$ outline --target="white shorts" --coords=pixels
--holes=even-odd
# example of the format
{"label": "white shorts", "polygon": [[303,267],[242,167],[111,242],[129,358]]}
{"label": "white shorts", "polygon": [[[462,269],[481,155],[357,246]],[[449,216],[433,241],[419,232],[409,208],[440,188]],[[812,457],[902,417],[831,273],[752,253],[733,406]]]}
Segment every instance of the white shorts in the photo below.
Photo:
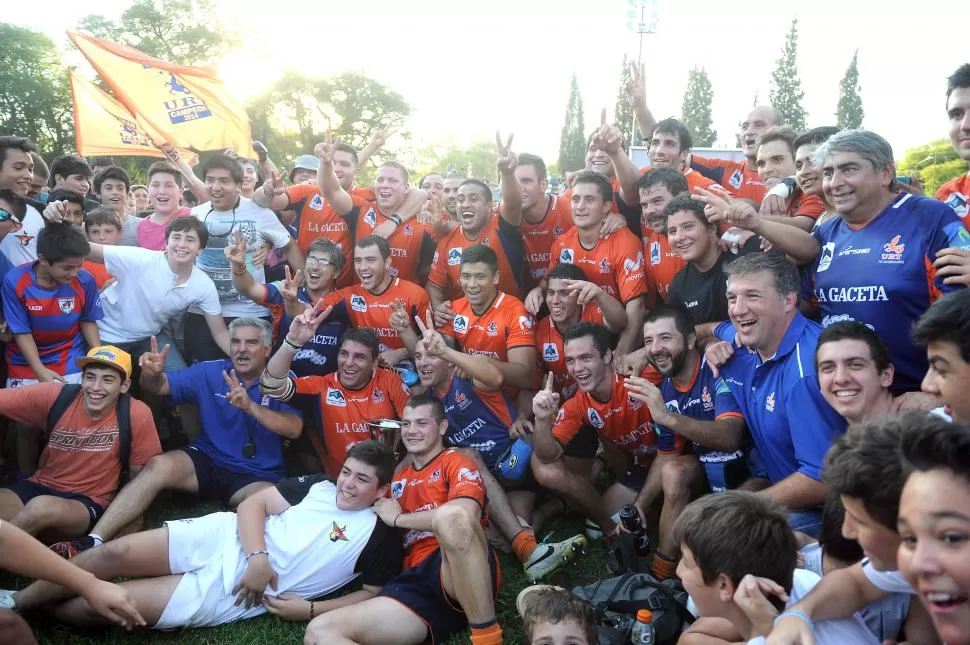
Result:
{"label": "white shorts", "polygon": [[[39,380],[35,379],[19,378],[7,378],[6,383],[6,387],[10,389],[28,386],[38,384]],[[80,384],[82,380],[82,376],[83,372],[78,372],[63,377],[68,384]]]}
{"label": "white shorts", "polygon": [[247,609],[244,605],[236,606],[234,597],[227,592],[224,582],[224,554],[228,548],[235,548],[235,544],[226,544],[227,536],[236,534],[237,514],[229,512],[220,512],[196,518],[166,522],[169,541],[169,563],[172,574],[183,575],[154,628],[161,630],[170,630],[187,627],[209,627],[266,614],[266,609],[261,605]]}

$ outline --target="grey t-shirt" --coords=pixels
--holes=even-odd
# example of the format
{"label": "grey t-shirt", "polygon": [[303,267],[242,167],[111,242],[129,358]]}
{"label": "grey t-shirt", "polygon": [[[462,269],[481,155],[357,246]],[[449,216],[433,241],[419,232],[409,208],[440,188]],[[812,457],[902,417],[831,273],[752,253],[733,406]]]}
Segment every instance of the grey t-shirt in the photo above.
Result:
{"label": "grey t-shirt", "polygon": [[130,215],[123,220],[122,234],[122,238],[119,244],[122,246],[137,246],[137,229],[143,218]]}

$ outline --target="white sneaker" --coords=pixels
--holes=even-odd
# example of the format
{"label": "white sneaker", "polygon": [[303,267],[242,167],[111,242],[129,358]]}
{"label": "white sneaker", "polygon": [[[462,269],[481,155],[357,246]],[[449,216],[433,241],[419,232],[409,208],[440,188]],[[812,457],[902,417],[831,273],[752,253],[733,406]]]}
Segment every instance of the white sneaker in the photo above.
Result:
{"label": "white sneaker", "polygon": [[17,593],[13,590],[0,590],[0,609],[11,609],[11,610],[15,608],[15,603],[14,594]]}
{"label": "white sneaker", "polygon": [[523,565],[527,578],[534,583],[550,575],[575,558],[578,552],[582,552],[585,548],[587,543],[586,537],[582,535],[576,535],[563,541],[551,543],[541,542]]}

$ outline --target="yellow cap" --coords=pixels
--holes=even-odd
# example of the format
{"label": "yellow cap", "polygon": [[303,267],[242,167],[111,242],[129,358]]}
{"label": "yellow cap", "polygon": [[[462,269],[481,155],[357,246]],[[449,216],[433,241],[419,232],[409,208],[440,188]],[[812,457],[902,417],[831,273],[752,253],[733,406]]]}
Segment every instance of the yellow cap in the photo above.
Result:
{"label": "yellow cap", "polygon": [[651,610],[647,609],[641,609],[637,611],[636,620],[639,622],[652,622],[652,614]]}
{"label": "yellow cap", "polygon": [[100,346],[92,348],[85,357],[77,359],[76,363],[82,369],[86,366],[92,364],[100,364],[109,366],[120,370],[124,373],[126,381],[131,378],[132,362],[130,354],[116,347],[109,345]]}

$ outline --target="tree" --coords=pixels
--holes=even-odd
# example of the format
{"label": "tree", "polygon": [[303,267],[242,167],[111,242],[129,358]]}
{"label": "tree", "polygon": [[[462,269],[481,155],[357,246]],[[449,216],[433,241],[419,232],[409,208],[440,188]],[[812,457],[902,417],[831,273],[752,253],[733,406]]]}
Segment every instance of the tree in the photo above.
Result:
{"label": "tree", "polygon": [[797,68],[798,19],[794,18],[792,22],[781,55],[776,62],[776,67],[772,74],[770,95],[771,105],[783,114],[785,118],[785,123],[797,131],[804,131],[806,115],[801,103],[804,96]]}
{"label": "tree", "polygon": [[907,150],[902,160],[898,163],[897,174],[906,175],[915,172],[919,173],[924,192],[928,196],[933,196],[942,184],[967,172],[968,166],[967,162],[961,159],[947,139],[939,139],[917,147]]}
{"label": "tree", "polygon": [[695,145],[706,147],[712,146],[717,138],[717,131],[712,129],[713,121],[711,111],[713,96],[712,85],[704,68],[699,69],[695,68],[690,71],[682,105],[682,117],[685,123],[692,133]]}
{"label": "tree", "polygon": [[238,42],[238,36],[229,30],[217,17],[213,0],[136,0],[122,14],[120,20],[114,22],[100,15],[87,15],[79,21],[79,28],[93,35],[133,47],[149,55],[173,63],[185,65],[209,64],[218,62],[229,48]]}
{"label": "tree", "polygon": [[578,85],[576,74],[573,73],[571,81],[570,94],[565,117],[565,122],[562,129],[558,161],[558,165],[561,172],[571,172],[585,167],[586,143],[583,109],[583,104]]}
{"label": "tree", "polygon": [[432,172],[446,173],[449,166],[453,167],[459,172],[477,178],[494,182],[497,180],[495,141],[486,138],[478,138],[463,147],[453,138],[427,145],[416,151],[414,160],[411,165],[418,176]]}
{"label": "tree", "polygon": [[329,126],[334,138],[350,144],[360,151],[377,131],[390,127],[400,127],[412,110],[402,96],[376,81],[358,72],[345,72],[332,78],[316,78],[292,71],[287,71],[247,106],[254,138],[268,144],[275,159],[287,162],[299,155],[312,151],[315,144],[322,140]]}
{"label": "tree", "polygon": [[844,129],[861,127],[864,116],[864,111],[860,94],[861,88],[859,83],[858,62],[858,50],[856,50],[843,78],[840,83],[840,95],[836,114],[838,127]]}
{"label": "tree", "polygon": [[45,35],[15,25],[0,23],[0,90],[0,133],[24,136],[34,141],[44,157],[51,159],[74,148],[74,135],[71,98],[66,72],[54,43]]}
{"label": "tree", "polygon": [[634,144],[639,138],[639,134],[634,123],[634,112],[632,106],[628,103],[624,87],[630,74],[628,57],[624,55],[620,81],[615,105],[613,123],[626,137],[632,131],[638,132],[634,137]]}

